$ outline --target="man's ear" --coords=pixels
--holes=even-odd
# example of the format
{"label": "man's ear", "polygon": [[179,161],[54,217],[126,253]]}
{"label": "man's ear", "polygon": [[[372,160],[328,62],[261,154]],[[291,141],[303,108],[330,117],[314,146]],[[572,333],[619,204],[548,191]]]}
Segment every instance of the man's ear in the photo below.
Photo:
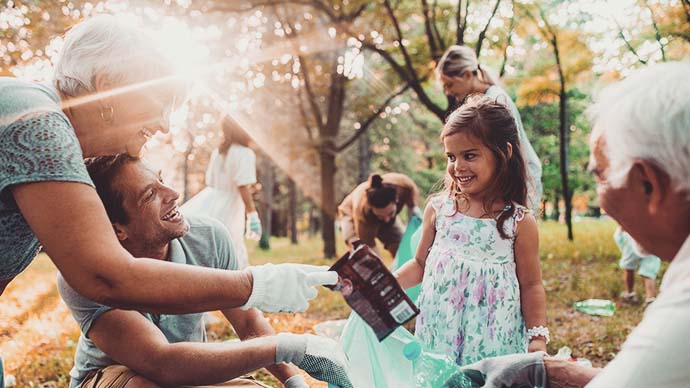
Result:
{"label": "man's ear", "polygon": [[638,187],[644,194],[646,201],[645,205],[650,214],[656,214],[664,201],[672,190],[670,177],[663,171],[656,166],[649,162],[644,160],[636,160],[631,169],[630,176],[631,184]]}
{"label": "man's ear", "polygon": [[114,223],[112,224],[115,234],[119,241],[125,241],[128,237],[128,233],[125,227],[122,225],[118,223]]}

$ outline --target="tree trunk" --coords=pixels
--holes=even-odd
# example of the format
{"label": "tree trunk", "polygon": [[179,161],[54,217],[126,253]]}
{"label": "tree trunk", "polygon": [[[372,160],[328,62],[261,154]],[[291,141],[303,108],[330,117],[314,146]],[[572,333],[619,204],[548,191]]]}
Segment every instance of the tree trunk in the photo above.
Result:
{"label": "tree trunk", "polygon": [[272,221],[272,208],[276,177],[274,167],[268,158],[264,157],[264,167],[261,181],[262,187],[262,191],[263,207],[262,211],[263,219],[262,221],[263,229],[261,238],[259,242],[259,247],[266,250],[270,248],[270,241]]}
{"label": "tree trunk", "polygon": [[560,217],[560,197],[558,193],[556,193],[554,197],[554,208],[552,216],[554,220],[558,222]]}
{"label": "tree trunk", "polygon": [[574,240],[572,226],[572,193],[570,192],[568,178],[568,159],[569,137],[567,118],[567,95],[565,91],[565,82],[561,72],[561,84],[559,108],[560,128],[559,127],[560,141],[560,171],[563,196],[565,203],[565,220],[568,231],[568,240]]}
{"label": "tree trunk", "polygon": [[320,219],[318,213],[318,207],[312,202],[309,209],[309,237],[313,237],[319,232],[320,228]]}
{"label": "tree trunk", "polygon": [[371,160],[370,141],[369,136],[365,133],[358,138],[359,154],[359,182],[363,182],[367,180],[371,172],[370,164]]}
{"label": "tree trunk", "polygon": [[289,230],[291,242],[293,244],[298,244],[297,218],[297,190],[295,182],[292,178],[288,177],[289,203],[289,221],[290,225]]}
{"label": "tree trunk", "polygon": [[335,245],[335,213],[336,208],[335,199],[335,155],[328,149],[323,149],[320,151],[321,171],[321,217],[322,237],[324,244],[324,256],[327,258],[333,258],[336,256]]}

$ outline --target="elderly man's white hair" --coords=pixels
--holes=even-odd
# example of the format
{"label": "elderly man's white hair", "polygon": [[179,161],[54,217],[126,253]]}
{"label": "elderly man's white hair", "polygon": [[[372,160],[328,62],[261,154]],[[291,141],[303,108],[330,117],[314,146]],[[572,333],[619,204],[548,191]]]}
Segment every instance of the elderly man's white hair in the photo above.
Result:
{"label": "elderly man's white hair", "polygon": [[690,62],[669,62],[648,67],[637,72],[625,79],[604,89],[595,105],[589,109],[594,120],[595,136],[601,135],[605,139],[607,156],[609,160],[608,182],[614,187],[622,187],[635,159],[650,161],[669,175],[676,190],[690,193]]}
{"label": "elderly man's white hair", "polygon": [[95,75],[103,75],[114,84],[128,84],[166,75],[172,73],[173,65],[155,46],[152,39],[144,30],[122,18],[104,14],[92,17],[76,25],[67,32],[61,52],[55,66],[54,83],[57,89],[67,95],[75,97],[95,92]]}

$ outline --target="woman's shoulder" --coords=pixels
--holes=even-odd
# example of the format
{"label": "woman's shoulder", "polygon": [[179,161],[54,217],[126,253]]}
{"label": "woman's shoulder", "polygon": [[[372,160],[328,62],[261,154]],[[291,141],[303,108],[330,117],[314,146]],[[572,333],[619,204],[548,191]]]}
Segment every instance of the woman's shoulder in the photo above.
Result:
{"label": "woman's shoulder", "polygon": [[44,112],[55,112],[61,114],[59,97],[52,87],[15,78],[5,77],[0,77],[0,109],[3,113],[0,123],[0,127],[5,127],[25,117]]}
{"label": "woman's shoulder", "polygon": [[41,181],[70,181],[82,183],[94,186],[85,168],[81,147],[72,127],[64,115],[56,112],[49,112],[29,116],[4,127],[0,127],[0,167],[0,191],[12,184]]}

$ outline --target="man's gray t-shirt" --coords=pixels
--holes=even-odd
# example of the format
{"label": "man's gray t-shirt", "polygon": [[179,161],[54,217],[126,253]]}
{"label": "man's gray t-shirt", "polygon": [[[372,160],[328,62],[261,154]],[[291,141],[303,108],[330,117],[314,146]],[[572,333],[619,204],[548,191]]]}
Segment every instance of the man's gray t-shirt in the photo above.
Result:
{"label": "man's gray t-shirt", "polygon": [[[171,262],[213,268],[233,270],[238,266],[234,249],[227,230],[223,224],[213,219],[201,217],[186,217],[191,229],[185,236],[171,241],[169,255]],[[74,368],[70,372],[71,379],[70,388],[79,387],[88,372],[118,363],[111,359],[94,344],[88,337],[89,330],[98,317],[113,308],[92,301],[79,294],[69,286],[62,276],[58,274],[57,285],[62,298],[70,309],[82,332],[77,345]],[[182,342],[204,342],[207,338],[202,314],[161,315],[155,314],[141,313],[155,324],[171,343]]]}

